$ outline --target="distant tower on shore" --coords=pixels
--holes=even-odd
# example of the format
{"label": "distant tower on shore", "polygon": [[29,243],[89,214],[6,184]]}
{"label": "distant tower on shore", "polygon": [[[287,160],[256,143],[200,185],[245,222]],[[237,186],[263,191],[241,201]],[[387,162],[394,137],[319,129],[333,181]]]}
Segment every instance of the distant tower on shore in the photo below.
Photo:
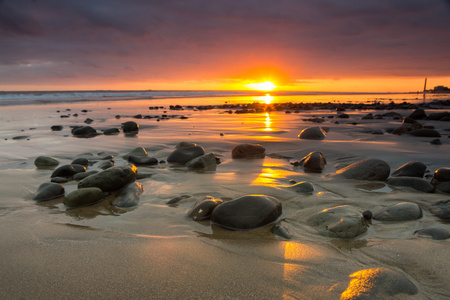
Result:
{"label": "distant tower on shore", "polygon": [[426,90],[427,78],[425,78],[424,86],[423,93],[423,102],[425,102],[426,94]]}

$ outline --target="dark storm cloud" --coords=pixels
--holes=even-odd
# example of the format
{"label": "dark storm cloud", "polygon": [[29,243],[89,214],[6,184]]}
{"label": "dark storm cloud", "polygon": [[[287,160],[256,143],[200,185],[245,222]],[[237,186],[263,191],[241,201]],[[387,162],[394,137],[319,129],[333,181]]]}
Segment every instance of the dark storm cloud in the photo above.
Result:
{"label": "dark storm cloud", "polygon": [[204,0],[182,1],[103,0],[91,1],[68,0],[2,0],[0,4],[0,80],[8,82],[68,78],[89,78],[103,80],[123,77],[130,80],[173,79],[197,80],[228,77],[260,66],[263,61],[268,67],[281,68],[292,78],[403,75],[449,75],[450,65],[450,7],[447,1],[432,0],[348,1],[319,0],[315,1],[285,0],[211,1]]}

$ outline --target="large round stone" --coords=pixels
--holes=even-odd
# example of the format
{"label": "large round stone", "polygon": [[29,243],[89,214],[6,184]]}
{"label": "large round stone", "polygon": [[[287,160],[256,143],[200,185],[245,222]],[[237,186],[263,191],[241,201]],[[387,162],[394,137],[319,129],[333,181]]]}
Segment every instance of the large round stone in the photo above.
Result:
{"label": "large round stone", "polygon": [[86,171],[86,167],[81,165],[73,164],[67,164],[69,165],[64,165],[55,169],[53,173],[51,174],[51,178],[58,177],[60,177],[69,178],[78,173]]}
{"label": "large round stone", "polygon": [[426,129],[422,128],[424,129],[413,130],[405,133],[407,134],[418,137],[441,137],[441,134],[437,131],[433,129]]}
{"label": "large round stone", "polygon": [[222,227],[233,230],[249,230],[264,226],[273,222],[282,214],[282,206],[280,201],[274,197],[263,195],[248,195],[221,204],[214,209],[211,216],[211,222]]}
{"label": "large round stone", "polygon": [[121,157],[126,160],[128,160],[129,157],[133,155],[133,156],[146,157],[148,156],[148,153],[145,148],[141,147],[137,147]]}
{"label": "large round stone", "polygon": [[75,128],[72,130],[72,134],[76,137],[79,137],[88,138],[97,136],[98,134],[97,130],[93,128],[90,126],[83,126]]}
{"label": "large round stone", "polygon": [[336,171],[335,175],[339,175],[348,179],[371,180],[386,180],[389,176],[390,172],[390,168],[388,164],[384,161],[379,159],[368,159],[358,162],[357,162],[337,171]]}
{"label": "large round stone", "polygon": [[185,164],[189,161],[195,158],[205,154],[205,152],[203,148],[199,146],[196,146],[192,147],[185,147],[177,149],[170,154],[167,160],[168,162],[172,163],[176,163],[184,165]]}
{"label": "large round stone", "polygon": [[389,206],[378,211],[373,214],[373,219],[381,221],[402,221],[415,220],[421,218],[423,215],[422,209],[417,204],[408,202],[403,202],[393,205]]}
{"label": "large round stone", "polygon": [[140,195],[143,193],[144,189],[141,183],[137,182],[132,182],[124,187],[117,195],[116,198],[111,201],[111,204],[116,207],[122,208],[126,208],[133,207],[138,205],[140,199]]}
{"label": "large round stone", "polygon": [[429,227],[431,228],[426,228],[419,230],[418,230],[413,233],[419,236],[423,236],[432,238],[434,240],[444,240],[450,238],[450,233],[446,230],[442,228],[437,228]]}
{"label": "large round stone", "polygon": [[45,201],[57,198],[64,196],[65,192],[64,186],[60,184],[56,183],[50,183],[52,182],[48,183],[44,183],[40,185],[37,191],[33,197],[33,200],[38,201]]}
{"label": "large round stone", "polygon": [[301,139],[302,139],[323,140],[326,136],[326,131],[321,128],[321,127],[316,126],[314,127],[310,127],[303,130],[301,132],[298,137]]}
{"label": "large round stone", "polygon": [[217,166],[216,158],[214,154],[212,153],[208,153],[210,154],[203,155],[195,158],[186,163],[187,168],[192,171],[215,171]]}
{"label": "large round stone", "polygon": [[133,133],[134,134],[138,133],[139,129],[139,125],[135,122],[133,121],[129,121],[124,123],[123,123],[122,127],[123,131],[125,134],[129,134]]}
{"label": "large round stone", "polygon": [[353,207],[348,205],[344,205],[326,209],[314,214],[309,217],[307,223],[311,226],[315,227],[321,235],[329,237],[349,238],[353,238],[367,231],[367,226],[361,211],[360,211]]}
{"label": "large round stone", "polygon": [[361,270],[350,275],[351,280],[346,290],[341,295],[341,300],[351,300],[374,299],[390,299],[394,296],[400,294],[406,294],[404,298],[408,295],[414,295],[418,293],[418,289],[406,276],[399,272],[386,268],[377,268],[373,269],[369,269]]}
{"label": "large round stone", "polygon": [[450,180],[450,168],[448,167],[444,167],[437,169],[434,174],[433,180],[436,180],[442,182],[449,182]]}
{"label": "large round stone", "polygon": [[422,178],[424,175],[426,170],[426,166],[424,163],[415,161],[411,161],[396,169],[392,174],[393,177],[402,177],[400,176],[417,177]]}
{"label": "large round stone", "polygon": [[42,168],[56,166],[59,164],[59,161],[51,157],[43,156],[38,156],[34,161],[35,166],[38,168]]}
{"label": "large round stone", "polygon": [[192,218],[195,221],[199,221],[207,219],[210,217],[214,209],[219,205],[223,203],[223,200],[209,196],[206,197],[196,202],[192,208],[187,212],[188,217]]}
{"label": "large round stone", "polygon": [[129,183],[134,182],[136,177],[137,169],[135,166],[130,164],[130,165],[119,166],[113,167],[87,177],[81,180],[78,184],[79,189],[90,187],[96,187],[100,188],[104,192],[108,192],[120,189]]}
{"label": "large round stone", "polygon": [[321,152],[316,151],[310,153],[302,159],[299,163],[299,165],[304,167],[305,172],[321,173],[323,169],[324,169],[326,164],[326,160]]}
{"label": "large round stone", "polygon": [[435,188],[431,183],[424,179],[415,177],[393,177],[395,178],[390,178],[387,182],[389,185],[400,186],[410,187],[416,190],[428,193],[430,193],[434,192]]}
{"label": "large round stone", "polygon": [[446,199],[448,200],[439,200],[435,202],[431,205],[431,212],[438,217],[443,220],[445,220],[450,221],[450,199]]}
{"label": "large round stone", "polygon": [[98,188],[94,187],[89,187],[91,188],[85,188],[76,190],[72,192],[67,195],[64,201],[64,204],[69,207],[79,207],[94,204],[100,201],[103,197],[104,196],[102,190]]}
{"label": "large round stone", "polygon": [[264,158],[265,156],[265,149],[262,145],[256,144],[242,144],[235,146],[232,150],[232,158],[235,159],[257,159]]}

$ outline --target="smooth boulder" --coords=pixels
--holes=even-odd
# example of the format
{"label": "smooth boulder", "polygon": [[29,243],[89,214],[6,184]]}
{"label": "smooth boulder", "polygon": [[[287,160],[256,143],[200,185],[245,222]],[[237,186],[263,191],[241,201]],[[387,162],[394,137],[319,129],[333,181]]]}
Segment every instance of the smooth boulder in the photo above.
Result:
{"label": "smooth boulder", "polygon": [[307,221],[308,225],[316,228],[321,235],[329,237],[348,238],[353,238],[366,232],[367,230],[367,226],[364,218],[362,212],[351,206],[347,205],[343,205],[323,210],[310,216]]}
{"label": "smooth boulder", "polygon": [[314,126],[316,127],[310,127],[303,130],[301,132],[298,136],[301,140],[302,139],[321,140],[325,139],[326,135],[326,131],[320,127],[318,126]]}
{"label": "smooth boulder", "polygon": [[62,184],[54,183],[50,182],[49,184],[48,182],[40,185],[33,197],[33,200],[40,202],[41,201],[46,201],[58,198],[64,196],[65,192],[64,186],[60,185]]}
{"label": "smooth boulder", "polygon": [[282,212],[282,206],[280,201],[274,197],[263,195],[247,195],[221,204],[214,209],[211,216],[211,221],[212,223],[231,230],[250,230],[264,226],[276,221]]}
{"label": "smooth boulder", "polygon": [[203,155],[195,158],[186,163],[188,170],[195,171],[215,171],[217,166],[216,158],[214,154],[212,153],[208,153],[210,154]]}
{"label": "smooth boulder", "polygon": [[141,156],[130,155],[128,158],[128,160],[129,162],[134,164],[135,165],[156,165],[158,164],[158,160],[157,159],[153,157]]}
{"label": "smooth boulder", "polygon": [[384,181],[389,177],[390,173],[390,168],[388,164],[384,161],[379,159],[367,159],[350,165],[346,167],[335,172],[335,175],[341,176],[348,179],[354,179],[375,181],[376,180]]}
{"label": "smooth boulder", "polygon": [[265,149],[262,145],[256,144],[239,144],[241,145],[236,145],[232,150],[232,158],[235,159],[261,159],[265,157]]}
{"label": "smooth boulder", "polygon": [[301,182],[298,182],[291,186],[288,187],[298,193],[313,193],[314,189],[313,185],[309,182],[305,181]]}
{"label": "smooth boulder", "polygon": [[411,161],[396,169],[392,174],[393,177],[400,177],[404,176],[411,177],[415,177],[422,178],[424,175],[426,170],[426,166],[424,163],[415,161]]}
{"label": "smooth boulder", "polygon": [[398,186],[410,187],[421,192],[432,193],[434,192],[435,188],[431,183],[424,179],[415,177],[395,177],[394,178],[390,178],[387,182],[389,185]]}
{"label": "smooth boulder", "polygon": [[[414,295],[418,293],[418,288],[403,274],[398,271],[386,268],[375,268],[373,269],[369,269],[361,270],[350,275],[351,280],[346,290],[341,295],[340,300],[347,300],[378,299],[390,299],[394,296],[401,294],[406,294],[401,298],[406,298],[406,295]],[[397,297],[396,299],[401,299]]]}
{"label": "smooth boulder", "polygon": [[34,163],[37,168],[41,168],[52,167],[59,165],[59,161],[51,157],[45,156],[38,156],[34,161]]}
{"label": "smooth boulder", "polygon": [[211,215],[214,209],[219,205],[223,203],[223,200],[209,196],[206,197],[197,201],[191,209],[187,211],[187,216],[195,221],[201,221],[210,218]]}
{"label": "smooth boulder", "polygon": [[442,168],[437,169],[435,172],[431,182],[436,188],[436,190],[437,190],[444,193],[450,193],[450,168],[446,167]]}
{"label": "smooth boulder", "polygon": [[75,137],[88,138],[94,137],[98,135],[98,134],[97,130],[90,126],[80,126],[82,127],[77,127],[72,130],[72,133]]}
{"label": "smooth boulder", "polygon": [[128,160],[130,156],[147,157],[148,155],[148,153],[145,148],[141,147],[138,147],[130,151],[121,157],[125,160]]}
{"label": "smooth boulder", "polygon": [[90,205],[99,202],[104,196],[102,190],[96,187],[85,188],[76,190],[68,194],[65,199],[64,202],[65,205],[72,208]]}
{"label": "smooth boulder", "polygon": [[67,164],[69,165],[65,165],[61,166],[54,170],[52,174],[51,173],[51,178],[58,177],[60,177],[69,178],[78,173],[84,172],[86,171],[86,167],[81,165],[73,164]]}
{"label": "smooth boulder", "polygon": [[442,228],[437,228],[429,227],[431,228],[426,228],[419,230],[415,231],[414,234],[420,236],[429,237],[433,239],[434,240],[444,240],[450,238],[450,233],[446,230]]}
{"label": "smooth boulder", "polygon": [[406,221],[420,219],[423,215],[422,209],[417,204],[408,202],[401,202],[403,203],[398,203],[384,208],[377,211],[373,214],[373,219],[381,221]]}
{"label": "smooth boulder", "polygon": [[443,220],[450,221],[450,199],[446,199],[448,200],[439,200],[435,202],[431,205],[431,213]]}
{"label": "smooth boulder", "polygon": [[189,161],[195,158],[205,154],[205,152],[203,148],[199,146],[196,146],[192,147],[185,147],[179,148],[172,152],[169,156],[167,160],[168,162],[172,163],[176,163],[184,165]]}
{"label": "smooth boulder", "polygon": [[324,169],[326,164],[326,160],[322,153],[317,151],[310,153],[301,160],[299,162],[299,166],[301,166],[304,168],[305,172],[320,173],[321,173],[323,169]]}
{"label": "smooth boulder", "polygon": [[111,202],[112,205],[119,208],[127,208],[134,207],[138,205],[140,199],[140,195],[143,193],[144,189],[142,184],[138,182],[132,182],[124,187],[116,196]]}
{"label": "smooth boulder", "polygon": [[132,121],[130,121],[123,123],[122,128],[122,129],[125,134],[132,135],[137,134],[139,130],[139,126],[136,122]]}
{"label": "smooth boulder", "polygon": [[421,129],[419,129],[406,132],[406,134],[407,134],[418,137],[441,137],[441,134],[437,131],[433,129],[429,129],[423,128]]}
{"label": "smooth boulder", "polygon": [[135,165],[129,164],[128,165],[118,166],[113,167],[87,177],[81,180],[78,184],[78,188],[81,189],[89,187],[96,187],[100,188],[104,192],[108,192],[121,189],[121,188],[130,183],[135,181],[136,177],[137,169]]}

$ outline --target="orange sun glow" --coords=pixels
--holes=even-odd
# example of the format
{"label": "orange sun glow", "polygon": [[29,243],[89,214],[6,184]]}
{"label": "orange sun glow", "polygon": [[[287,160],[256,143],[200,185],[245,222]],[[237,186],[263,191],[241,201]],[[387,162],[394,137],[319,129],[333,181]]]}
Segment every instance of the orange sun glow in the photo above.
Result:
{"label": "orange sun glow", "polygon": [[255,83],[251,83],[244,86],[250,89],[262,91],[271,91],[275,89],[277,87],[273,82],[269,81],[265,81],[263,82]]}

